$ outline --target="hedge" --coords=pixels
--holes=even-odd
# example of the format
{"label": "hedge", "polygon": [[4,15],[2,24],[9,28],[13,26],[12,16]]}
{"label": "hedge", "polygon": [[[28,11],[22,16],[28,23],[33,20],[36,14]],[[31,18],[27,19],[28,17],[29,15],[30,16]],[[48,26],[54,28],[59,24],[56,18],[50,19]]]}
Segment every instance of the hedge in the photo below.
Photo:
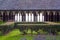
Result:
{"label": "hedge", "polygon": [[59,31],[60,33],[60,25],[30,25],[32,26],[28,25],[30,26],[22,25],[0,25],[0,34],[2,31],[2,34],[5,34],[14,29],[15,29],[15,28],[20,30],[20,32],[22,32],[24,34],[28,34],[29,29],[30,31],[30,33],[33,34],[33,33],[36,34],[55,34],[53,35],[58,34]]}
{"label": "hedge", "polygon": [[14,26],[12,25],[0,25],[0,32],[1,30],[2,34],[5,34],[14,29]]}
{"label": "hedge", "polygon": [[22,25],[16,25],[15,27],[21,31],[24,32],[22,31],[31,29],[31,33],[33,33],[33,31],[40,33],[37,31],[42,30],[45,32],[48,32],[48,34],[57,34],[57,32],[60,32],[60,25],[37,25],[33,26],[35,25],[28,26],[24,25],[26,26]]}
{"label": "hedge", "polygon": [[17,22],[14,24],[46,24],[48,23],[42,22]]}

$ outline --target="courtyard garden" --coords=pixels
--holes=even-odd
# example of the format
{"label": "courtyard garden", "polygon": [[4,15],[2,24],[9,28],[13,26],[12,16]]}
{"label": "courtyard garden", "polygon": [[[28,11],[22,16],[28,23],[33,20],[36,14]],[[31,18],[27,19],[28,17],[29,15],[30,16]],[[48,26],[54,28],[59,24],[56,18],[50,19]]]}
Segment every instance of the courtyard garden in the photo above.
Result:
{"label": "courtyard garden", "polygon": [[44,40],[60,40],[60,35],[21,35],[21,32],[17,29],[15,29],[13,30],[7,34],[2,36],[0,36],[0,40],[41,40],[39,39]]}
{"label": "courtyard garden", "polygon": [[[60,25],[44,25],[44,24],[47,24],[47,23],[40,23],[40,24],[39,23],[37,24],[37,23],[34,23],[32,24],[32,23],[26,23],[26,24],[25,23],[15,23],[15,24],[11,24],[11,25],[0,25],[0,40],[60,40]],[[25,24],[25,25],[22,25],[22,24]],[[43,25],[42,25],[43,24]]]}

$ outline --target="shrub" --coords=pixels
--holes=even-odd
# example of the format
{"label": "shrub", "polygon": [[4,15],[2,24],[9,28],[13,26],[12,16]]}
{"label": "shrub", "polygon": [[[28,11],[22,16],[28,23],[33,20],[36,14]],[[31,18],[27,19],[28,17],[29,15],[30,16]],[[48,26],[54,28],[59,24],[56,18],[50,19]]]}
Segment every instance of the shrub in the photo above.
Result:
{"label": "shrub", "polygon": [[14,29],[14,26],[12,25],[0,25],[0,31],[4,34],[5,34]]}
{"label": "shrub", "polygon": [[[44,31],[40,32],[41,34],[44,33],[42,34],[47,34],[47,31],[50,35],[50,33],[54,35],[59,33],[57,32],[60,32],[60,25],[17,25],[17,23],[15,27],[18,28],[22,33],[24,30],[29,30],[30,29],[31,30],[31,34],[33,34],[33,32],[34,32],[40,33],[37,31],[39,31],[39,29]],[[27,32],[29,31],[25,31]],[[19,24],[19,23],[18,22],[18,24]],[[21,23],[20,22],[20,24],[21,24]]]}
{"label": "shrub", "polygon": [[1,30],[0,32],[0,36],[4,35],[3,34]]}

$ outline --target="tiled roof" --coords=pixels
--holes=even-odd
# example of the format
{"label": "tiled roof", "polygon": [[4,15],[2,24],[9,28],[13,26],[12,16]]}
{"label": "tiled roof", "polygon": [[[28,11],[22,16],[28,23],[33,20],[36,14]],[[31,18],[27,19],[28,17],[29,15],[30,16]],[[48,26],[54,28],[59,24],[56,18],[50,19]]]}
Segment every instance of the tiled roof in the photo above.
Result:
{"label": "tiled roof", "polygon": [[52,10],[53,9],[60,10],[60,0],[0,0],[0,10],[33,10],[34,9],[39,10],[37,9],[42,10],[42,9],[45,10],[49,9]]}

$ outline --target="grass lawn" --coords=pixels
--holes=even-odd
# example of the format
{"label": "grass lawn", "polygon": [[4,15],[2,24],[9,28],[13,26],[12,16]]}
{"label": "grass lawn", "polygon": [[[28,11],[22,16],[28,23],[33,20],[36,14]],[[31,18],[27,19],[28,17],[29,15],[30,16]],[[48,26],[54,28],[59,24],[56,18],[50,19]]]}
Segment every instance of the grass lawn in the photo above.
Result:
{"label": "grass lawn", "polygon": [[[8,35],[0,36],[0,40],[23,40],[21,39],[26,38],[28,40],[33,40],[35,36],[25,35],[26,36],[20,35],[21,33],[18,29],[14,29],[14,30],[7,34]],[[46,40],[52,40],[52,38],[57,39],[55,40],[60,40],[60,36],[52,36],[54,35],[51,36],[47,35],[46,38]]]}
{"label": "grass lawn", "polygon": [[46,24],[48,23],[42,22],[16,22],[16,24]]}
{"label": "grass lawn", "polygon": [[11,32],[4,36],[0,36],[0,40],[20,40],[25,37],[28,39],[26,40],[32,40],[33,37],[31,36],[27,36],[19,35],[22,33],[18,31],[20,30],[16,29],[12,31]]}

